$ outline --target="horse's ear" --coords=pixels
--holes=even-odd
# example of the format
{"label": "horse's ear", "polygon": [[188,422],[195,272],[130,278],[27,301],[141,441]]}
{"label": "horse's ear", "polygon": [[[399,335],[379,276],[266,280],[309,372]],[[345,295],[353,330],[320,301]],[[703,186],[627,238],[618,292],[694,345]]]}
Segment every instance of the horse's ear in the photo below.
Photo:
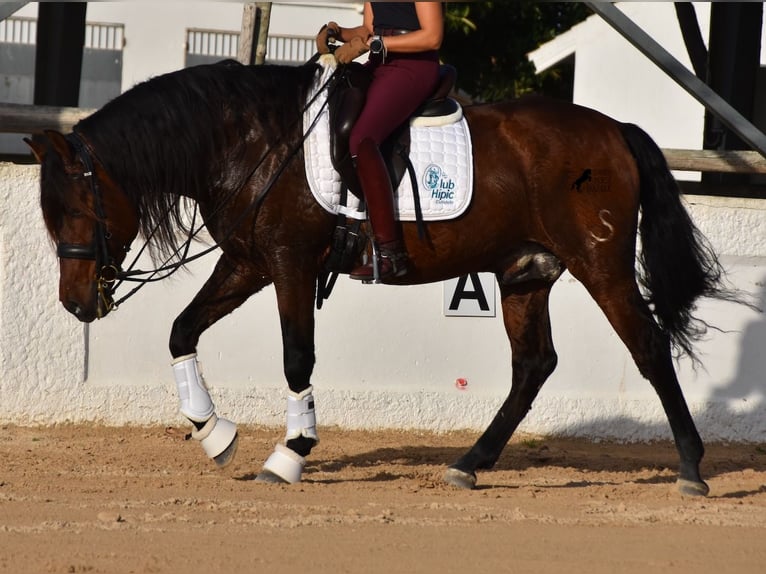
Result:
{"label": "horse's ear", "polygon": [[65,166],[75,163],[74,150],[63,134],[55,130],[45,130],[44,133],[47,137],[53,149],[61,158]]}
{"label": "horse's ear", "polygon": [[47,151],[47,147],[43,141],[38,137],[36,138],[28,138],[26,136],[23,140],[30,148],[33,155],[38,163],[42,164]]}
{"label": "horse's ear", "polygon": [[75,161],[73,150],[66,138],[63,134],[55,130],[44,130],[43,134],[29,138],[24,138],[24,140],[31,149],[33,154],[38,162],[41,164],[47,153],[52,150],[60,156],[65,166],[73,164]]}

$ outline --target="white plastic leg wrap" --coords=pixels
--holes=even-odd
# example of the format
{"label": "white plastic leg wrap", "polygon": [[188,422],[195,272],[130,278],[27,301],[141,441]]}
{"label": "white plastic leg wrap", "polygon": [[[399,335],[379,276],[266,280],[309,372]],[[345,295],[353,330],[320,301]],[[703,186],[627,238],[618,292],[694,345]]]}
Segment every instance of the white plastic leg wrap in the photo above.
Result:
{"label": "white plastic leg wrap", "polygon": [[278,444],[273,452],[266,461],[263,468],[291,484],[298,483],[301,479],[302,471],[305,464],[305,459],[284,445]]}
{"label": "white plastic leg wrap", "polygon": [[232,443],[237,432],[235,423],[226,419],[220,418],[213,414],[201,429],[192,431],[192,438],[199,441],[208,458],[214,458],[222,453]]}
{"label": "white plastic leg wrap", "polygon": [[287,427],[286,440],[297,438],[302,436],[313,439],[318,443],[319,440],[316,429],[316,421],[313,392],[313,386],[310,386],[299,394],[289,392],[287,399]]}
{"label": "white plastic leg wrap", "polygon": [[215,411],[215,406],[206,387],[196,359],[196,353],[177,358],[172,364],[180,402],[180,412],[192,421],[197,422],[206,422]]}

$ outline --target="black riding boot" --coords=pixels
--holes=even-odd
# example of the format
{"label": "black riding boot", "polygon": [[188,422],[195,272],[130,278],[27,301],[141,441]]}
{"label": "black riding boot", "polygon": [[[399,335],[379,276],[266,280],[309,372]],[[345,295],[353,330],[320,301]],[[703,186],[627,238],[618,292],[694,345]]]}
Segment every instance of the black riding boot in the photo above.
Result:
{"label": "black riding boot", "polygon": [[[394,215],[393,190],[385,163],[376,144],[370,139],[366,139],[360,145],[356,159],[357,173],[365,198],[368,215],[379,257],[378,264],[379,280],[404,276],[407,272],[408,257]],[[352,279],[370,281],[374,279],[374,272],[372,262],[358,267],[349,274]]]}

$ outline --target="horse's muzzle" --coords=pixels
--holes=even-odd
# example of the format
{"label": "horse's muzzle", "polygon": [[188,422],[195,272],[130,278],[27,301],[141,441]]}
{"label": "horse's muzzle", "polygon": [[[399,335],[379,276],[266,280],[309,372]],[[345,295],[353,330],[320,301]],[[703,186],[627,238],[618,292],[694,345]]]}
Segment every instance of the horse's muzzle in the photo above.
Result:
{"label": "horse's muzzle", "polygon": [[77,302],[72,300],[62,300],[62,303],[66,310],[75,316],[80,322],[89,323],[98,318],[98,313],[94,310],[89,310]]}
{"label": "horse's muzzle", "polygon": [[96,320],[105,317],[114,307],[110,286],[102,286],[99,288],[98,284],[94,282],[91,287],[84,292],[70,289],[62,290],[60,294],[60,300],[65,309],[83,323],[90,323]]}

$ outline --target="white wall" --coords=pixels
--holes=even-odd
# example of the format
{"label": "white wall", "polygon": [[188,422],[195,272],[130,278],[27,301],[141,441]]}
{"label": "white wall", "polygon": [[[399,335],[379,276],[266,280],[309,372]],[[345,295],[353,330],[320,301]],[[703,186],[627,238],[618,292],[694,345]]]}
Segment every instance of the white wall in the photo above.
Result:
{"label": "white wall", "polygon": [[[44,232],[38,204],[37,167],[0,164],[0,405],[0,421],[24,424],[95,420],[106,424],[147,423],[179,424],[167,342],[172,319],[191,298],[215,260],[213,255],[195,264],[191,273],[145,288],[113,315],[84,328],[57,303],[57,261]],[[358,284],[342,277],[326,307],[317,313],[317,367],[314,379],[320,424],[359,428],[401,427],[443,431],[460,428],[483,429],[506,396],[510,383],[510,354],[500,318],[444,317],[441,284],[401,288]],[[649,384],[641,378],[623,346],[581,286],[566,274],[554,288],[551,306],[554,338],[561,361],[523,426],[523,431],[640,440],[669,436],[664,416]],[[766,441],[763,374],[766,370],[766,323],[762,315],[737,305],[703,302],[700,316],[719,327],[701,347],[705,369],[695,373],[685,360],[679,367],[680,380],[705,439]],[[282,425],[286,385],[281,372],[280,338],[273,290],[266,290],[207,332],[200,343],[200,357],[220,412],[244,423]],[[692,215],[726,260],[733,283],[766,305],[766,201],[690,197]],[[467,390],[457,390],[454,383],[459,376],[468,379]]]}

